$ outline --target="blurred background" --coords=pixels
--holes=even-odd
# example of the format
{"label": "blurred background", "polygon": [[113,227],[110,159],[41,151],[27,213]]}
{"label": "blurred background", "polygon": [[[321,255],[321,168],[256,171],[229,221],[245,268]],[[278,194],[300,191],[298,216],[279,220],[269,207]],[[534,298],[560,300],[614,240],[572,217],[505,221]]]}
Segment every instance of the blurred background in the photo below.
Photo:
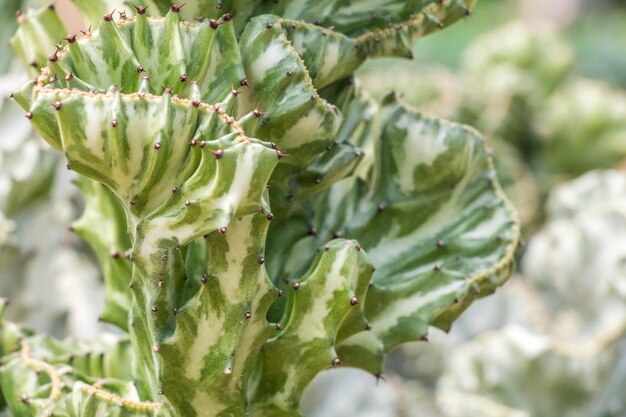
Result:
{"label": "blurred background", "polygon": [[[429,342],[405,346],[389,356],[386,373],[379,380],[359,370],[335,369],[318,376],[303,398],[307,417],[626,417],[626,53],[626,3],[622,0],[480,0],[471,18],[417,43],[412,61],[371,60],[358,74],[363,87],[375,99],[394,92],[424,113],[473,125],[485,134],[504,190],[518,209],[523,227],[524,243],[518,255],[518,272],[500,291],[472,305],[448,334],[432,329]],[[34,137],[19,109],[3,98],[18,81],[4,52],[1,59],[0,110],[0,294],[12,298],[8,318],[23,320],[39,331],[59,336],[92,337],[105,327],[97,320],[104,294],[95,257],[68,226],[82,213],[82,201],[62,160]],[[81,29],[68,0],[56,3],[70,28]],[[2,11],[1,32],[12,33],[14,10]],[[2,8],[10,9],[15,2],[6,0]]]}

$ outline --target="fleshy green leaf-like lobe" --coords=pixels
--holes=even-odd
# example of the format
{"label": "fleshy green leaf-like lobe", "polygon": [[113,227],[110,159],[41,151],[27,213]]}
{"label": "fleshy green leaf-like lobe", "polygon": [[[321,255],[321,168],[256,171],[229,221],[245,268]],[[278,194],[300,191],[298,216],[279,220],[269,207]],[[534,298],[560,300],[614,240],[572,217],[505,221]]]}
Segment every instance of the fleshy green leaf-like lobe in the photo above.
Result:
{"label": "fleshy green leaf-like lobe", "polygon": [[[314,207],[291,212],[303,224],[300,239],[294,240],[290,252],[285,257],[290,262],[272,270],[277,280],[299,275],[303,265],[309,265],[316,246],[337,236],[355,239],[363,246],[377,269],[365,301],[365,314],[373,329],[347,338],[336,348],[342,363],[364,368],[375,374],[381,372],[384,354],[402,343],[426,338],[430,324],[447,330],[458,315],[475,299],[491,293],[509,277],[513,267],[513,256],[519,240],[519,227],[516,215],[497,184],[490,157],[484,146],[484,139],[470,127],[423,116],[396,102],[395,98],[389,97],[383,107],[380,131],[374,138],[374,166],[365,179],[352,177],[335,184],[317,202]],[[278,229],[272,233],[283,233]]]}

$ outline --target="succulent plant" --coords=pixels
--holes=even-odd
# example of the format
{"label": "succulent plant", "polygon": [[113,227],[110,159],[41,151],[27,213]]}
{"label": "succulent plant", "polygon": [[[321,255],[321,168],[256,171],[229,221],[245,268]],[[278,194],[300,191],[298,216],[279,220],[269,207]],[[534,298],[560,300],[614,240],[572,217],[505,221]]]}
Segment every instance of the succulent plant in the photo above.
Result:
{"label": "succulent plant", "polygon": [[[363,4],[356,8],[333,1],[247,4],[193,2],[184,7],[158,1],[118,14],[106,13],[98,27],[81,38],[71,35],[51,55],[37,77],[12,95],[40,135],[53,148],[64,153],[86,199],[86,210],[74,227],[97,254],[106,280],[106,305],[101,318],[129,332],[129,339],[110,346],[114,366],[101,372],[74,366],[76,343],[67,341],[51,352],[37,336],[10,337],[15,327],[7,322],[6,354],[0,381],[9,408],[20,415],[30,415],[298,416],[301,393],[318,372],[345,364],[381,375],[385,355],[402,343],[427,339],[429,325],[446,329],[472,301],[491,293],[509,277],[520,232],[515,213],[499,187],[482,136],[470,127],[421,115],[392,96],[377,104],[363,94],[352,74],[368,56],[409,56],[412,42],[469,14],[473,1],[445,0],[401,4]],[[205,16],[192,23],[182,18]],[[44,369],[39,379],[31,370]]]}
{"label": "succulent plant", "polygon": [[455,417],[478,415],[510,417],[543,415],[584,416],[617,416],[625,414],[626,404],[622,394],[626,388],[626,363],[623,358],[626,347],[626,310],[624,306],[626,284],[624,232],[626,225],[624,190],[626,185],[626,175],[618,171],[594,171],[559,187],[552,193],[548,201],[549,221],[531,240],[523,259],[523,270],[530,283],[536,287],[549,318],[541,328],[531,323],[509,324],[501,330],[485,334],[457,348],[452,354],[439,385],[438,400],[446,416]]}

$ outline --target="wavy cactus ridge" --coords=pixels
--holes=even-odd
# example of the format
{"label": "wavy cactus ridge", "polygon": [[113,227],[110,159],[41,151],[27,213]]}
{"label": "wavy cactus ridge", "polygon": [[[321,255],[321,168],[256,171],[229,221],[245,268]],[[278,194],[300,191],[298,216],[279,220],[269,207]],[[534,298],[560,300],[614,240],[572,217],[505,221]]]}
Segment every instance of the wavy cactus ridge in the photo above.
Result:
{"label": "wavy cactus ridge", "polygon": [[237,218],[231,222],[226,233],[218,231],[208,234],[205,239],[206,267],[202,275],[188,278],[201,283],[200,290],[176,310],[176,328],[173,334],[159,345],[159,355],[165,358],[161,371],[163,394],[182,415],[194,416],[201,410],[212,415],[247,415],[249,383],[261,345],[278,331],[275,326],[267,322],[266,317],[269,307],[280,295],[273,286],[265,270],[265,238],[272,216],[266,204],[263,211]]}
{"label": "wavy cactus ridge", "polygon": [[[476,0],[456,0],[396,1],[392,0],[349,2],[334,0],[306,0],[283,2],[273,2],[241,0],[227,0],[219,2],[216,8],[212,2],[204,0],[188,1],[181,12],[186,19],[202,17],[215,19],[221,10],[227,10],[233,13],[236,28],[238,32],[242,31],[249,20],[262,14],[271,14],[293,20],[300,20],[322,27],[332,28],[333,32],[344,34],[357,42],[362,52],[374,56],[393,56],[410,57],[413,44],[420,38],[451,25],[464,17],[471,15],[471,11],[476,4]],[[169,1],[155,0],[155,4],[160,13],[164,14],[170,6]]]}
{"label": "wavy cactus ridge", "polygon": [[364,179],[354,177],[337,183],[318,199],[313,209],[309,206],[291,213],[305,225],[287,232],[278,228],[275,233],[287,233],[293,250],[280,253],[289,263],[272,263],[272,275],[276,282],[295,274],[311,261],[307,257],[316,243],[339,236],[356,239],[367,251],[377,269],[374,275],[374,285],[368,292],[366,300],[366,315],[372,326],[372,331],[355,335],[343,341],[338,347],[339,356],[344,363],[363,368],[376,374],[382,371],[382,360],[386,352],[407,341],[426,339],[430,324],[447,330],[455,318],[475,299],[493,292],[511,273],[514,262],[513,257],[519,238],[519,227],[516,216],[496,181],[491,160],[484,146],[484,140],[477,132],[465,126],[422,116],[390,98],[384,103],[378,128],[373,131],[374,158],[372,168]]}
{"label": "wavy cactus ridge", "polygon": [[338,366],[341,362],[334,348],[342,324],[360,322],[357,332],[366,327],[362,304],[372,275],[372,267],[366,255],[357,242],[340,239],[332,241],[320,249],[308,272],[301,278],[293,281],[290,297],[290,304],[282,320],[281,332],[264,344],[261,355],[262,370],[251,414],[261,416],[292,416],[299,415],[298,406],[302,392],[315,375],[327,368]]}
{"label": "wavy cactus ridge", "polygon": [[[278,177],[283,178],[287,177],[300,168],[309,164],[331,141],[341,122],[341,114],[335,107],[319,96],[305,63],[293,46],[280,24],[281,20],[273,16],[262,16],[252,20],[248,25],[240,40],[244,68],[253,91],[253,99],[257,100],[263,113],[257,135],[262,139],[271,140],[284,152],[289,155],[279,169]],[[280,170],[286,170],[281,176]]]}
{"label": "wavy cactus ridge", "polygon": [[471,11],[477,0],[431,0],[422,10],[414,14],[405,22],[400,23],[390,28],[376,30],[358,36],[355,41],[358,47],[371,57],[396,56],[412,58],[412,47],[419,39],[455,23],[465,17],[471,15]]}
{"label": "wavy cactus ridge", "polygon": [[112,14],[106,14],[95,31],[86,32],[81,39],[72,34],[65,38],[68,45],[49,56],[48,63],[52,74],[56,74],[58,81],[55,85],[86,90],[106,90],[115,85],[118,90],[124,93],[140,91],[159,95],[164,88],[170,88],[174,94],[191,98],[199,89],[201,97],[193,97],[211,103],[223,98],[233,85],[238,85],[244,77],[238,48],[229,15],[221,16],[218,28],[207,22],[193,23],[181,21],[178,13],[171,11],[164,17],[148,17],[143,14],[115,21]]}
{"label": "wavy cactus ridge", "polygon": [[[391,105],[377,150],[381,154],[373,173],[376,182],[371,189],[375,201],[382,201],[383,207],[377,207],[378,214],[367,224],[357,225],[356,229],[345,234],[359,239],[378,268],[374,278],[374,287],[368,292],[366,314],[373,327],[372,332],[382,343],[386,352],[410,340],[426,340],[429,324],[448,330],[456,317],[475,299],[489,294],[505,282],[512,272],[520,231],[516,214],[497,183],[491,159],[484,147],[484,139],[476,132],[465,126],[424,117],[400,105]],[[401,228],[385,221],[385,212],[410,210],[412,217],[394,216],[396,220],[410,222]],[[373,225],[380,221],[387,233],[372,235]],[[407,145],[412,142],[412,149],[422,149],[419,154],[406,153]],[[413,172],[413,186],[403,175]],[[406,248],[410,242],[420,242]]]}

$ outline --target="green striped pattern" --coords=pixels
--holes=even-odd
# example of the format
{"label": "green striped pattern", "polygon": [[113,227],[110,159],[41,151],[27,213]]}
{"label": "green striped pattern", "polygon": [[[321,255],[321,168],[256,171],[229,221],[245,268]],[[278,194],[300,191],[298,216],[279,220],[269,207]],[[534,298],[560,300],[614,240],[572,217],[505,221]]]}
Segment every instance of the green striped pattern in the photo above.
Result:
{"label": "green striped pattern", "polygon": [[315,157],[324,151],[338,130],[341,120],[341,115],[337,108],[319,96],[307,67],[287,36],[287,32],[282,26],[285,22],[272,16],[264,16],[254,19],[249,23],[240,41],[244,68],[253,91],[252,102],[259,102],[259,109],[266,114],[262,115],[257,133],[258,137],[275,143],[281,151],[289,155],[282,161],[272,182],[279,184],[301,168],[310,164]]}
{"label": "green striped pattern", "polygon": [[105,282],[105,303],[100,319],[115,325],[128,331],[128,318],[131,295],[128,285],[131,279],[132,266],[127,257],[130,253],[131,244],[127,230],[126,216],[122,205],[107,187],[85,177],[77,177],[77,184],[85,201],[85,209],[82,215],[72,226],[75,232],[88,242],[98,259]]}
{"label": "green striped pattern", "polygon": [[[448,330],[452,322],[474,299],[491,293],[507,279],[513,267],[513,255],[519,239],[519,229],[515,215],[496,182],[491,161],[484,147],[484,139],[469,127],[422,116],[388,98],[383,110],[381,124],[373,138],[374,164],[364,180],[355,176],[338,183],[320,197],[312,210],[310,202],[303,208],[294,208],[291,219],[277,223],[276,236],[283,235],[288,244],[280,251],[282,262],[273,262],[271,270],[275,283],[298,275],[304,266],[308,265],[317,245],[338,236],[357,239],[367,251],[375,268],[374,285],[367,293],[366,316],[372,325],[372,331],[360,333],[343,341],[337,349],[342,362],[377,373],[381,372],[384,354],[402,343],[425,338],[430,324]],[[278,238],[270,234],[270,242]]]}
{"label": "green striped pattern", "polygon": [[[339,239],[319,249],[310,269],[302,278],[293,280],[289,292],[289,305],[281,321],[283,330],[263,346],[261,357],[262,370],[252,409],[252,416],[299,416],[298,407],[301,394],[312,379],[322,370],[341,364],[334,346],[338,341],[364,329],[366,325],[362,305],[373,271],[372,266],[358,242]],[[339,333],[342,326],[347,330]]]}
{"label": "green striped pattern", "polygon": [[52,54],[55,50],[55,45],[66,35],[66,31],[53,6],[36,9],[29,9],[18,17],[18,29],[10,41],[10,45],[14,52],[24,65],[29,67],[30,75],[34,76],[38,75],[40,69],[47,64],[49,54]]}
{"label": "green striped pattern", "polygon": [[158,355],[163,358],[160,383],[166,397],[181,416],[210,415],[214,416],[247,415],[250,378],[254,371],[258,353],[264,341],[277,333],[276,327],[267,322],[266,317],[269,306],[280,296],[273,286],[265,270],[265,240],[271,217],[269,210],[266,205],[265,210],[233,220],[225,234],[217,231],[207,235],[203,247],[205,254],[204,269],[187,277],[193,288],[200,287],[185,303],[179,306],[175,317],[176,325],[174,333],[160,344]]}
{"label": "green striped pattern", "polygon": [[[300,395],[317,373],[332,366],[353,365],[379,374],[385,354],[401,343],[425,338],[429,324],[445,328],[476,298],[490,293],[508,277],[519,234],[516,220],[498,186],[481,137],[471,128],[421,116],[390,98],[381,107],[362,93],[349,78],[368,56],[409,55],[413,41],[464,16],[473,4],[459,1],[321,1],[219,3],[194,1],[182,8],[157,0],[137,3],[150,6],[148,14],[104,16],[98,28],[78,40],[70,36],[37,78],[14,95],[46,142],[66,155],[71,169],[86,177],[78,181],[88,204],[75,229],[93,246],[103,268],[107,285],[107,304],[102,318],[129,330],[132,353],[115,363],[127,373],[108,373],[106,363],[79,352],[72,360],[79,375],[63,375],[64,385],[58,387],[51,377],[29,405],[14,395],[9,407],[18,413],[50,407],[63,416],[127,415],[132,416],[298,416]],[[32,354],[39,365],[49,370],[70,362],[67,349],[56,359],[38,351]],[[34,362],[16,353],[8,357],[12,376],[27,375]],[[89,19],[103,3],[89,6],[78,0]],[[14,385],[22,390],[39,384],[32,378]],[[191,23],[180,20],[189,14],[207,17]],[[14,337],[7,333],[7,346],[18,346]],[[119,342],[116,356],[129,345]]]}
{"label": "green striped pattern", "polygon": [[[292,20],[300,20],[328,28],[334,32],[345,34],[357,42],[361,52],[371,56],[393,56],[410,57],[413,44],[420,38],[449,26],[466,16],[470,15],[477,0],[307,0],[275,1],[252,0],[196,0],[187,2],[181,12],[186,19],[194,19],[201,16],[216,19],[221,11],[232,12],[238,33],[244,30],[249,20],[259,15],[270,14]],[[170,2],[163,0],[144,1],[143,5],[154,3],[152,8],[157,9],[159,14],[165,14],[170,6]]]}

